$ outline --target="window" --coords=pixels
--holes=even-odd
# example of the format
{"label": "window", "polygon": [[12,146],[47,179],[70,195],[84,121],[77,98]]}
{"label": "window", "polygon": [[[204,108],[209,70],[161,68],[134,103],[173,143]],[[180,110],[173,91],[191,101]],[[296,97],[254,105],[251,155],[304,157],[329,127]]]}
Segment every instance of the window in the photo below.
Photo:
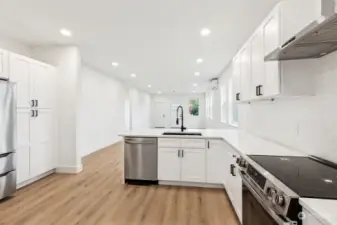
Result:
{"label": "window", "polygon": [[228,91],[229,109],[229,124],[233,126],[238,126],[238,106],[235,100],[235,96],[233,84],[233,78],[230,78],[228,82]]}
{"label": "window", "polygon": [[227,115],[228,117],[227,108],[227,89],[226,85],[224,85],[220,87],[221,107],[221,122],[226,123],[227,121]]}
{"label": "window", "polygon": [[209,102],[210,100],[210,104],[209,115],[210,113],[209,118],[212,119],[213,119],[213,112],[214,98],[214,91],[211,91],[210,93],[210,97]]}
{"label": "window", "polygon": [[209,116],[209,105],[210,107],[209,102],[209,94],[207,91],[205,95],[206,109],[206,117],[208,120]]}
{"label": "window", "polygon": [[213,119],[213,110],[214,96],[214,92],[212,91],[208,92],[206,92],[205,100],[206,102],[206,118],[211,119]]}

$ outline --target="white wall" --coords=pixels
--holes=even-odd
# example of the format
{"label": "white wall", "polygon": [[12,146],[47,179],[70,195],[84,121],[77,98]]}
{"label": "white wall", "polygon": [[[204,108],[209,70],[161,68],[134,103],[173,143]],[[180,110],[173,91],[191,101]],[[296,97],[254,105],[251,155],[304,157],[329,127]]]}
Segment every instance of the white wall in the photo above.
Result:
{"label": "white wall", "polygon": [[[233,127],[229,125],[227,120],[225,123],[221,122],[221,88],[222,86],[226,86],[226,91],[228,94],[228,88],[227,83],[228,85],[228,78],[231,76],[232,72],[232,68],[230,63],[224,70],[223,74],[219,79],[219,86],[218,90],[214,91],[213,108],[213,118],[206,118],[206,127],[209,129],[229,129],[233,128]],[[228,121],[228,106],[226,109],[227,119]]]}
{"label": "white wall", "polygon": [[128,100],[128,89],[120,82],[115,80],[112,76],[99,72],[92,68],[86,65],[81,68],[81,82],[79,106],[77,130],[77,148],[79,148],[82,156],[84,156],[122,140],[117,134],[126,129],[125,116],[125,101]]}
{"label": "white wall", "polygon": [[129,91],[130,104],[131,112],[131,129],[135,130],[139,129],[143,129],[150,128],[151,122],[150,123],[151,113],[151,95],[133,88],[132,87]]}
{"label": "white wall", "polygon": [[0,48],[3,49],[19,54],[29,57],[31,56],[31,47],[28,45],[21,42],[5,36],[4,35],[0,35]]}
{"label": "white wall", "polygon": [[[315,77],[316,92],[315,96],[286,98],[282,99],[277,99],[273,102],[254,102],[249,105],[245,104],[239,105],[239,127],[250,132],[281,144],[298,150],[308,154],[318,156],[337,163],[337,66],[337,52],[320,59],[311,60],[307,60],[307,68],[304,70],[307,75]],[[231,74],[225,73],[221,79],[226,79]],[[301,71],[301,68],[293,68],[295,69]]]}
{"label": "white wall", "polygon": [[[151,123],[154,128],[155,124],[155,106],[156,102],[164,102],[167,104],[166,121],[166,126],[167,128],[171,127],[171,110],[170,108],[171,104],[178,104],[184,107],[184,126],[190,129],[203,129],[206,127],[205,120],[205,95],[203,94],[188,94],[190,95],[182,94],[170,94],[168,95],[153,95],[152,104],[152,118]],[[192,98],[199,98],[199,116],[194,116],[190,115],[188,111],[189,107],[189,100]],[[176,117],[176,113],[174,111],[174,117]]]}
{"label": "white wall", "polygon": [[57,67],[57,82],[56,86],[57,94],[57,107],[56,111],[58,122],[58,139],[59,161],[58,170],[62,172],[78,172],[82,170],[81,155],[76,145],[76,138],[78,102],[80,79],[81,57],[78,47],[70,46],[46,46],[44,47],[38,47],[32,48],[32,57],[39,60],[53,65]]}

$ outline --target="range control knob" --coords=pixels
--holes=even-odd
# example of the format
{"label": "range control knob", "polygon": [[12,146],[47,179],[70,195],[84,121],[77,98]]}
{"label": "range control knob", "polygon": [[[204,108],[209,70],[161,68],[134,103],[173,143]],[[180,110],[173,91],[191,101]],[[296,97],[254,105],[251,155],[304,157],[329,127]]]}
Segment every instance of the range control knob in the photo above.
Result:
{"label": "range control knob", "polygon": [[267,191],[267,195],[269,199],[273,199],[274,197],[274,195],[275,197],[277,193],[276,189],[272,188],[268,188]]}
{"label": "range control knob", "polygon": [[275,199],[275,203],[279,206],[282,206],[280,207],[284,206],[285,202],[285,200],[284,196],[280,195],[276,195]]}

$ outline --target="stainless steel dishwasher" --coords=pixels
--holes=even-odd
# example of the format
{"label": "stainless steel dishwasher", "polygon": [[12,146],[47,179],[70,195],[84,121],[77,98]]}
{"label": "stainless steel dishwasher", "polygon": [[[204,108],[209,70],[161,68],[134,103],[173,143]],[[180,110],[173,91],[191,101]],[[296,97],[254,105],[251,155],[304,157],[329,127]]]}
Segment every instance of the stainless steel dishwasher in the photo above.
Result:
{"label": "stainless steel dishwasher", "polygon": [[152,138],[130,137],[125,137],[124,142],[125,142],[124,149],[124,163],[125,179],[125,183],[132,184],[147,185],[154,184],[158,184],[157,167],[158,161],[157,157],[158,155],[157,138]]}

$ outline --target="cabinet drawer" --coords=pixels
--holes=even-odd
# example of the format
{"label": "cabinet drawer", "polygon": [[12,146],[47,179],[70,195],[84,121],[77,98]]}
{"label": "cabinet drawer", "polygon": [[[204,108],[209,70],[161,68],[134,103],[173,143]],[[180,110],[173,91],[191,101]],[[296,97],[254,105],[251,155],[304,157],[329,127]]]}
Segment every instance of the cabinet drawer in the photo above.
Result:
{"label": "cabinet drawer", "polygon": [[0,175],[13,170],[15,169],[15,153],[10,153],[12,154],[4,155],[0,156]]}
{"label": "cabinet drawer", "polygon": [[184,148],[191,148],[204,149],[206,146],[206,141],[203,139],[182,139],[182,143],[181,147]]}
{"label": "cabinet drawer", "polygon": [[225,147],[225,142],[221,140],[210,140],[208,141],[207,142],[207,148],[211,148],[209,149],[213,148],[215,149],[217,148],[221,148],[221,149]]}
{"label": "cabinet drawer", "polygon": [[160,138],[159,140],[158,138],[158,147],[175,148],[180,147],[181,145],[181,140],[179,139],[164,138]]}

